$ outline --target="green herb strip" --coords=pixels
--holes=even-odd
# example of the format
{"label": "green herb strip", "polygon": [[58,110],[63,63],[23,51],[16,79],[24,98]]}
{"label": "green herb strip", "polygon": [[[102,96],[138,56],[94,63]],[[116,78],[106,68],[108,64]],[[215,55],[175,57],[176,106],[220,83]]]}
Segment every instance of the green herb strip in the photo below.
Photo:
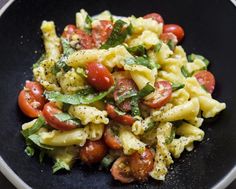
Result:
{"label": "green herb strip", "polygon": [[89,104],[100,100],[107,96],[109,94],[114,90],[114,86],[112,86],[108,91],[100,92],[101,93],[85,94],[80,93],[73,95],[69,95],[61,94],[60,92],[56,92],[48,91],[44,93],[45,97],[49,100],[52,101],[56,101],[65,103],[73,105],[85,104]]}
{"label": "green herb strip", "polygon": [[57,160],[53,166],[52,169],[53,169],[53,173],[55,173],[60,170],[62,169],[69,170],[70,170],[69,164],[68,166],[65,162],[64,162],[60,160]]}
{"label": "green herb strip", "polygon": [[185,66],[182,66],[181,68],[181,72],[183,76],[187,78],[187,77],[191,77],[192,75],[193,74],[189,73]]}
{"label": "green herb strip", "polygon": [[49,150],[53,150],[54,148],[40,143],[40,136],[36,134],[33,134],[28,137],[34,144],[36,144],[38,147]]}
{"label": "green herb strip", "polygon": [[137,45],[139,46],[130,47],[126,47],[127,50],[132,54],[137,56],[141,56],[146,55],[146,50],[144,46],[142,45]]}
{"label": "green herb strip", "polygon": [[175,91],[185,87],[185,84],[179,83],[172,83],[172,91]]}
{"label": "green herb strip", "polygon": [[165,143],[167,144],[170,144],[173,140],[175,137],[175,127],[173,127],[172,126],[170,135],[167,139],[166,137]]}
{"label": "green herb strip", "polygon": [[107,49],[113,47],[114,47],[123,43],[128,35],[131,34],[132,27],[131,23],[127,28],[124,29],[124,25],[127,24],[127,23],[121,20],[117,20],[114,25],[113,29],[110,36],[105,43],[99,48],[102,49]]}
{"label": "green herb strip", "polygon": [[208,66],[210,62],[209,61],[209,60],[204,57],[204,56],[192,53],[193,54],[188,55],[187,59],[188,59],[189,62],[193,62],[195,59],[199,59],[203,61],[206,65],[206,68]]}
{"label": "green herb strip", "polygon": [[155,88],[151,85],[148,83],[147,83],[144,88],[140,90],[138,94],[139,98],[142,98],[146,96],[155,91]]}
{"label": "green herb strip", "polygon": [[92,19],[88,14],[85,19],[85,24],[84,28],[85,32],[89,33],[90,34],[92,30]]}

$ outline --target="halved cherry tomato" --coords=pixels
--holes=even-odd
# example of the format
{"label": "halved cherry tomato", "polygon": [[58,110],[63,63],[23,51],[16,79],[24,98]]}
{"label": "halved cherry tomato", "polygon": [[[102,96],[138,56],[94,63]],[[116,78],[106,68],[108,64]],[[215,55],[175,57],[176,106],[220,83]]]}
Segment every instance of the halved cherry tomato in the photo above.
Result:
{"label": "halved cherry tomato", "polygon": [[102,140],[92,141],[88,140],[82,148],[81,148],[80,152],[80,156],[81,160],[87,164],[91,164],[100,162],[106,154],[107,150],[107,148],[103,141]]}
{"label": "halved cherry tomato", "polygon": [[179,43],[183,38],[184,36],[184,31],[182,27],[178,25],[174,24],[165,24],[163,28],[163,33],[173,33],[177,38]]}
{"label": "halved cherry tomato", "polygon": [[92,36],[83,31],[79,29],[77,29],[76,28],[75,33],[74,35],[79,39],[79,43],[81,47],[81,49],[90,49],[94,47],[94,44]]}
{"label": "halved cherry tomato", "polygon": [[133,175],[133,176],[136,180],[143,181],[147,180],[149,173],[150,172],[152,171],[154,164],[154,155],[151,151],[150,149],[146,148],[145,151],[140,154],[141,153],[135,152],[130,156],[130,158],[129,163],[131,171]]}
{"label": "halved cherry tomato", "polygon": [[208,92],[212,94],[214,90],[215,86],[215,79],[214,75],[210,72],[206,70],[201,70],[203,71],[200,71],[194,74],[194,75],[198,81]]}
{"label": "halved cherry tomato", "polygon": [[88,83],[98,90],[100,91],[107,90],[114,84],[114,81],[111,73],[106,67],[99,63],[95,62],[91,62],[87,64],[87,66],[86,70],[88,75],[87,79]]}
{"label": "halved cherry tomato", "polygon": [[105,128],[105,129],[103,137],[104,141],[109,148],[116,150],[122,149],[122,147],[119,137],[116,135],[114,133],[111,127],[113,126],[109,125]]}
{"label": "halved cherry tomato", "polygon": [[145,104],[152,108],[159,108],[168,103],[171,98],[172,91],[172,87],[170,83],[167,81],[158,81],[160,82],[156,82],[155,85],[156,89],[152,96],[147,100],[144,101]]}
{"label": "halved cherry tomato", "polygon": [[125,156],[121,156],[114,162],[110,171],[115,180],[117,180],[123,183],[130,183],[134,181],[134,180],[129,164],[129,157]]}
{"label": "halved cherry tomato", "polygon": [[164,25],[164,21],[161,15],[157,13],[151,13],[146,15],[142,18],[149,19],[147,18],[152,18],[152,19],[157,21],[159,23],[163,23]]}
{"label": "halved cherry tomato", "polygon": [[172,41],[175,46],[178,42],[177,37],[172,33],[163,33],[160,35],[160,39],[165,43],[168,44],[169,41]]}
{"label": "halved cherry tomato", "polygon": [[63,122],[56,118],[55,115],[55,114],[62,113],[62,111],[57,108],[54,102],[48,102],[44,107],[42,113],[43,116],[48,124],[52,127],[56,129],[63,130],[70,130],[76,128],[76,125],[68,121]]}
{"label": "halved cherry tomato", "polygon": [[95,43],[96,47],[98,47],[102,44],[106,42],[106,41],[109,37],[113,29],[113,23],[111,21],[107,20],[100,20],[92,29],[92,36]]}
{"label": "halved cherry tomato", "polygon": [[107,104],[106,107],[106,111],[108,112],[108,116],[115,121],[117,121],[119,123],[126,125],[132,125],[134,122],[135,121],[132,116],[131,116],[127,114],[123,115],[119,115],[116,111],[115,113],[115,109],[113,105]]}
{"label": "halved cherry tomato", "polygon": [[63,34],[62,32],[62,37],[67,38],[65,39],[70,39],[71,37],[75,32],[75,30],[78,28],[74,25],[70,24],[71,25],[67,25],[64,29]]}
{"label": "halved cherry tomato", "polygon": [[[137,87],[133,80],[125,78],[123,79],[118,80],[115,90],[113,94],[115,102],[116,101],[120,100],[118,99],[127,96],[127,94],[131,93],[137,93]],[[127,112],[131,110],[131,100],[132,99],[128,98],[117,106],[123,111]]]}
{"label": "halved cherry tomato", "polygon": [[43,88],[39,83],[30,81],[26,81],[25,88],[22,90],[21,91],[18,97],[18,104],[21,110],[25,115],[30,117],[33,118],[38,117],[45,103],[45,99],[43,96]]}

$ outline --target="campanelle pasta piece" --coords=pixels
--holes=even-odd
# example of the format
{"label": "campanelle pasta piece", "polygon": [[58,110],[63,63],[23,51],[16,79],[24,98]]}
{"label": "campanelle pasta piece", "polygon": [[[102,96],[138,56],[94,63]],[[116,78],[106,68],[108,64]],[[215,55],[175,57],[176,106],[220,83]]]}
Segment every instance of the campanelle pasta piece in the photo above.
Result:
{"label": "campanelle pasta piece", "polygon": [[86,26],[86,20],[85,22],[87,15],[88,17],[88,13],[83,9],[81,9],[79,13],[78,11],[75,16],[76,20],[76,27],[82,29],[84,29]]}
{"label": "campanelle pasta piece", "polygon": [[76,72],[74,68],[72,68],[72,69],[65,73],[64,72],[60,72],[57,74],[57,78],[61,87],[63,93],[68,94],[74,94],[79,90],[84,88],[85,84],[85,82],[83,78]]}
{"label": "campanelle pasta piece", "polygon": [[56,77],[53,73],[53,71],[55,63],[53,60],[47,59],[41,62],[39,66],[33,69],[33,72],[35,80],[39,82],[46,90],[51,91],[59,91],[61,90],[57,83],[57,81]]}
{"label": "campanelle pasta piece", "polygon": [[88,135],[87,139],[95,141],[96,140],[102,139],[100,138],[103,136],[104,128],[104,124],[97,124],[91,123],[87,125],[86,125],[84,129],[84,130],[87,134]]}
{"label": "campanelle pasta piece", "polygon": [[52,60],[56,62],[57,61],[58,61],[61,55],[61,47],[60,40],[57,36],[55,28],[55,25],[53,21],[43,21],[41,27],[41,31],[42,29],[44,43],[46,54],[46,59]]}
{"label": "campanelle pasta piece", "polygon": [[32,121],[24,123],[23,125],[22,123],[22,130],[25,130],[31,128],[37,120],[38,119],[33,119]]}
{"label": "campanelle pasta piece", "polygon": [[195,118],[187,120],[190,124],[196,127],[200,127],[202,124],[204,120],[203,118],[199,117],[195,117]]}
{"label": "campanelle pasta piece", "polygon": [[156,55],[157,61],[161,66],[164,65],[165,65],[165,60],[168,59],[172,54],[173,56],[173,53],[168,46],[169,45],[164,44],[166,43],[161,43],[161,47],[157,53],[156,51]]}
{"label": "campanelle pasta piece", "polygon": [[153,120],[158,121],[166,122],[169,121],[175,121],[184,119],[185,120],[194,119],[198,114],[200,109],[199,104],[199,102],[197,98],[194,98],[190,100],[183,104],[175,106],[171,109],[161,114],[153,116]]}
{"label": "campanelle pasta piece", "polygon": [[178,90],[173,92],[172,94],[171,103],[173,103],[175,105],[180,105],[188,101],[190,97],[189,93],[184,89],[180,89]]}
{"label": "campanelle pasta piece", "polygon": [[226,104],[225,103],[221,103],[214,99],[204,96],[199,96],[198,99],[199,99],[200,107],[203,112],[203,117],[206,118],[214,117],[217,114],[226,108]]}
{"label": "campanelle pasta piece", "polygon": [[148,30],[146,30],[142,32],[142,34],[128,42],[128,45],[132,47],[133,46],[143,45],[146,49],[150,49],[151,48],[158,43],[159,43],[159,40],[157,34]]}
{"label": "campanelle pasta piece", "polygon": [[48,132],[43,132],[39,133],[40,139],[40,143],[43,144],[51,146],[67,146],[76,145],[83,146],[85,143],[87,138],[87,134],[84,130],[83,128],[79,128],[68,131],[65,131],[55,130]]}
{"label": "campanelle pasta piece", "polygon": [[72,115],[80,120],[83,125],[87,125],[88,123],[101,124],[108,124],[109,120],[106,116],[107,116],[107,112],[105,111],[98,110],[97,108],[86,105],[77,105],[73,106],[73,105],[69,108],[68,112]]}
{"label": "campanelle pasta piece", "polygon": [[121,127],[119,132],[119,136],[121,143],[123,147],[123,151],[125,155],[129,155],[136,151],[140,152],[140,153],[144,151],[145,149],[146,144],[142,142],[130,131],[126,128],[125,127]]}
{"label": "campanelle pasta piece", "polygon": [[199,128],[192,125],[188,123],[185,123],[181,124],[178,128],[177,126],[176,133],[177,135],[189,137],[190,136],[194,136],[196,141],[199,141],[203,140],[204,135],[204,131],[200,129]]}
{"label": "campanelle pasta piece", "polygon": [[201,60],[199,59],[195,59],[194,61],[185,65],[186,70],[190,73],[193,73],[197,71],[202,70],[206,68],[206,64]]}
{"label": "campanelle pasta piece", "polygon": [[168,171],[168,168],[173,162],[171,155],[166,145],[166,139],[169,135],[170,136],[172,125],[171,123],[167,122],[166,123],[162,123],[158,126],[157,131],[157,139],[156,152],[155,156],[154,169],[150,172],[150,176],[158,180],[164,180],[166,175]]}
{"label": "campanelle pasta piece", "polygon": [[132,17],[127,18],[129,19],[132,25],[132,30],[133,34],[139,34],[143,32],[144,31],[151,31],[155,33],[159,36],[162,32],[163,24],[160,24],[155,21],[156,20],[149,19],[145,19],[141,17],[138,18]]}
{"label": "campanelle pasta piece", "polygon": [[136,118],[136,120],[132,125],[132,132],[136,135],[142,135],[146,129],[147,129],[151,126],[148,124],[154,124],[152,120],[152,117],[148,117],[144,119],[143,120],[140,116],[139,118]]}
{"label": "campanelle pasta piece", "polygon": [[110,11],[106,10],[97,15],[93,16],[93,19],[96,20],[111,20],[113,16],[112,16]]}

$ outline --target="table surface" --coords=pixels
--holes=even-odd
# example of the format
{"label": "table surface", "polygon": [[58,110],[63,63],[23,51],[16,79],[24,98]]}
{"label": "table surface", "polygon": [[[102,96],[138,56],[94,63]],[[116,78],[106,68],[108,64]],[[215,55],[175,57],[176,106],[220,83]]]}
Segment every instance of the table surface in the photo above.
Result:
{"label": "table surface", "polygon": [[[0,188],[9,189],[15,189],[15,188],[4,176],[0,171]],[[226,188],[228,189],[236,189],[236,179],[231,185]],[[9,0],[0,0],[0,9],[5,3]]]}

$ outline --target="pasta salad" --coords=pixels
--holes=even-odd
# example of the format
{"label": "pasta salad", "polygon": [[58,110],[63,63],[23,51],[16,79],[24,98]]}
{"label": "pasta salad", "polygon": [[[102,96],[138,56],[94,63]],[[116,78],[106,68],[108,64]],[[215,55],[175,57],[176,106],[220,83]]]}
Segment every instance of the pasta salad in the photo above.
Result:
{"label": "pasta salad", "polygon": [[184,36],[184,31],[181,26],[174,24],[164,24],[163,18],[157,13],[148,14],[142,17],[121,17],[113,16],[109,11],[105,11],[91,18],[86,11],[82,9],[76,15],[76,24],[66,26],[61,36],[57,36],[54,21],[42,21],[41,28],[43,37],[45,52],[32,68],[33,74],[33,81],[26,81],[24,87],[19,94],[18,99],[19,107],[26,116],[33,120],[23,124],[21,132],[25,139],[26,145],[25,153],[32,157],[38,149],[41,162],[46,154],[54,160],[53,173],[63,169],[70,170],[76,160],[91,166],[100,163],[100,168],[110,170],[114,179],[124,183],[147,181],[149,177],[159,180],[164,180],[169,168],[184,150],[192,151],[194,147],[194,142],[202,141],[204,137],[204,131],[200,128],[205,118],[211,118],[226,108],[226,104],[211,98],[215,85],[215,79],[213,74],[207,70],[209,62],[205,57],[197,54],[191,54],[187,56],[184,50],[179,44]]}

